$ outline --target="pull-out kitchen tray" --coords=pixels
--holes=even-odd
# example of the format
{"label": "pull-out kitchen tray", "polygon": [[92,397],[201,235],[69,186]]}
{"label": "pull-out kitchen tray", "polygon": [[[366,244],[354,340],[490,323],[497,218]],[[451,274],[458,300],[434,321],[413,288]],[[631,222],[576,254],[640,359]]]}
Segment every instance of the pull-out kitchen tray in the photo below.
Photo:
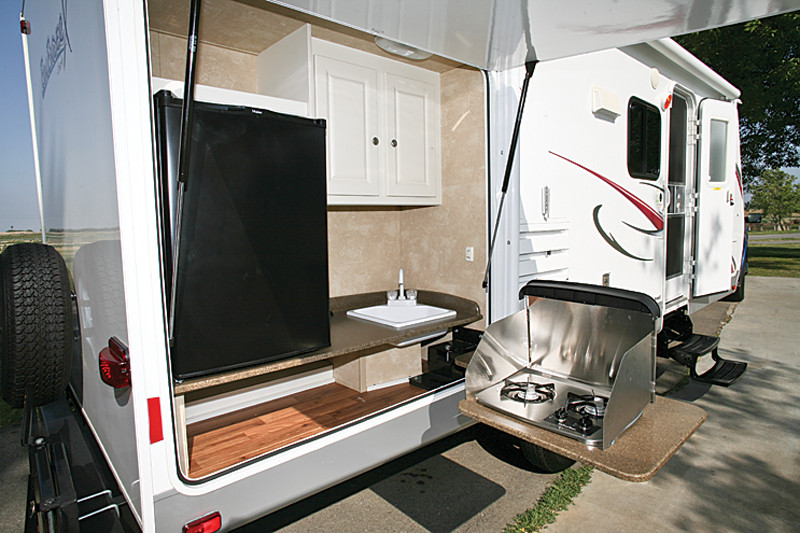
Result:
{"label": "pull-out kitchen tray", "polygon": [[657,395],[655,402],[647,405],[638,421],[617,438],[613,446],[604,451],[598,448],[590,448],[578,441],[537,427],[478,403],[475,399],[469,398],[460,402],[459,407],[462,413],[480,422],[561,455],[575,460],[626,481],[643,482],[651,479],[702,424],[707,418],[706,412],[697,406]]}

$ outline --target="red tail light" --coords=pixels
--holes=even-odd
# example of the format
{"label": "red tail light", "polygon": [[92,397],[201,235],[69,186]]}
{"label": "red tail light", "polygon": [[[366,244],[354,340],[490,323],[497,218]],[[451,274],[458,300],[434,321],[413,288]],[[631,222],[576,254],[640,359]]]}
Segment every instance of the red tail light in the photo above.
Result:
{"label": "red tail light", "polygon": [[109,341],[108,347],[103,349],[99,355],[99,368],[102,381],[114,388],[120,388],[129,387],[131,384],[129,360],[127,347],[115,337],[111,337]]}
{"label": "red tail light", "polygon": [[213,533],[221,529],[222,523],[221,515],[218,511],[211,514],[186,524],[183,528],[183,533]]}

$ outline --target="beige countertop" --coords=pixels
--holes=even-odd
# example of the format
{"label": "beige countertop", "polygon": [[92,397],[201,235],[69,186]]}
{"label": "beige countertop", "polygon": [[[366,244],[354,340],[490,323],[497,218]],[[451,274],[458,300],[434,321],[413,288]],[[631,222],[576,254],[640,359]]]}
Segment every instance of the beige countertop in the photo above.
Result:
{"label": "beige countertop", "polygon": [[430,291],[419,290],[417,299],[418,303],[455,310],[455,317],[401,329],[396,329],[348,317],[346,311],[386,303],[386,292],[369,293],[332,298],[330,302],[331,315],[330,326],[331,342],[329,346],[318,350],[268,363],[175,383],[174,391],[177,395],[225,384],[333,358],[385,346],[389,348],[440,331],[472,323],[482,318],[479,307],[474,301],[451,295]]}
{"label": "beige countertop", "polygon": [[650,480],[702,424],[707,416],[704,410],[694,405],[657,395],[654,403],[647,405],[639,419],[618,438],[614,444],[604,451],[597,448],[590,448],[578,441],[532,425],[480,404],[473,398],[462,400],[458,406],[462,413],[478,421],[564,456],[594,467],[613,476],[627,481],[642,482]]}

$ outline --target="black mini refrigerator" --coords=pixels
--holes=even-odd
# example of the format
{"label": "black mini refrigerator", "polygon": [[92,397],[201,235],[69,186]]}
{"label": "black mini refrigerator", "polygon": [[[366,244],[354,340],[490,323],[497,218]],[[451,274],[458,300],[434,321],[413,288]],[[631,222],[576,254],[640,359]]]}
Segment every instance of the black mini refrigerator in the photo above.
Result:
{"label": "black mini refrigerator", "polygon": [[[182,101],[164,90],[154,96],[160,171],[165,264],[165,283],[174,293],[172,314],[171,363],[174,378],[180,380],[268,362],[321,348],[330,344],[328,275],[325,150],[325,121],[276,113],[265,110],[199,102],[194,104],[189,170],[179,214],[176,208],[177,163]],[[177,231],[180,237],[176,275],[172,278],[172,243]]]}

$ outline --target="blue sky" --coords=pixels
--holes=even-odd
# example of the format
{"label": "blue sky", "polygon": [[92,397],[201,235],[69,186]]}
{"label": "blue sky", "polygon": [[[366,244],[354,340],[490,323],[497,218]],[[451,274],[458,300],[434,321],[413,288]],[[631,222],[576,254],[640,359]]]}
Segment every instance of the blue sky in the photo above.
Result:
{"label": "blue sky", "polygon": [[31,134],[29,122],[26,84],[23,63],[21,37],[19,29],[19,14],[21,1],[3,0],[0,4],[0,81],[0,115],[2,119],[0,130],[0,232],[8,230],[12,226],[16,229],[26,229],[39,230],[40,226],[36,188],[33,170],[33,158],[31,146]]}

